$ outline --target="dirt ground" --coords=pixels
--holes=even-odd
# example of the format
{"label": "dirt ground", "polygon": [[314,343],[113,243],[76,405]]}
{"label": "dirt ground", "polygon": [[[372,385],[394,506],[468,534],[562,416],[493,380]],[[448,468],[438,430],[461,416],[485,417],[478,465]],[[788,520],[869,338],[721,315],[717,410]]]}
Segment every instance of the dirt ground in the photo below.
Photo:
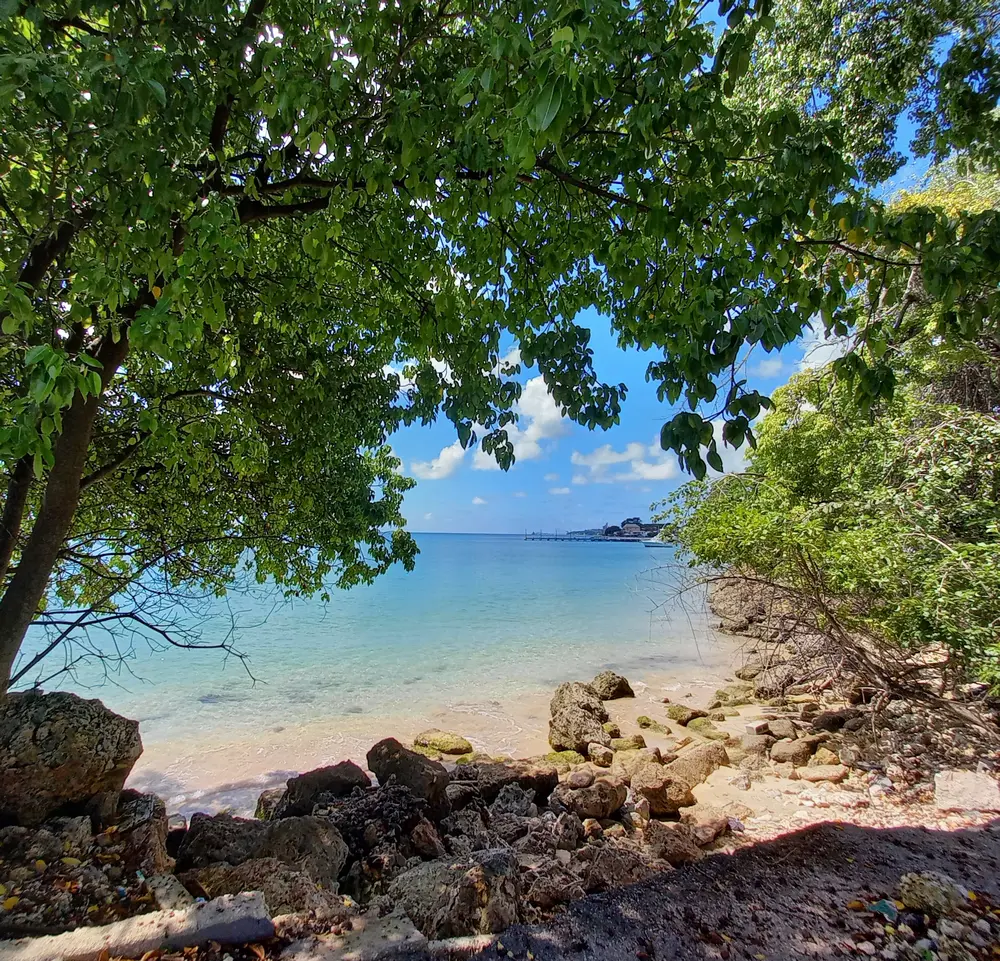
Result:
{"label": "dirt ground", "polygon": [[[502,957],[540,961],[686,961],[692,959],[749,959],[771,961],[862,956],[855,946],[869,938],[879,917],[848,907],[853,900],[874,901],[891,895],[900,876],[911,871],[941,871],[980,895],[980,904],[1000,905],[1000,818],[987,825],[947,832],[917,827],[879,829],[831,822],[820,824],[744,848],[731,855],[718,854],[643,883],[581,900],[549,924],[535,926],[517,925],[500,935],[499,942],[476,957],[487,959]],[[430,956],[413,952],[412,961]]]}

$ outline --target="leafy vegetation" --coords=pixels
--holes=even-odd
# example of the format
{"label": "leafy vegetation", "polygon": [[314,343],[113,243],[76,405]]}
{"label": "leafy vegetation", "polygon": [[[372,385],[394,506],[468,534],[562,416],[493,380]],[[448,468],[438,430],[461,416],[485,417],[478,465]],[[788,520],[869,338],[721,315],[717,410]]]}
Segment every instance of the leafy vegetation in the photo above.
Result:
{"label": "leafy vegetation", "polygon": [[[749,345],[771,350],[793,341],[814,316],[839,336],[857,331],[864,346],[841,365],[855,393],[870,404],[890,396],[895,381],[878,345],[888,342],[852,293],[861,284],[871,304],[906,304],[914,276],[941,306],[935,324],[940,337],[975,340],[996,313],[1000,226],[995,209],[956,214],[926,206],[888,211],[865,191],[875,175],[857,172],[853,109],[818,111],[761,86],[771,43],[811,11],[796,4],[723,0],[727,28],[717,33],[693,0],[477,3],[154,0],[28,0],[0,4],[0,325],[0,458],[9,477],[0,533],[0,689],[32,624],[51,630],[51,645],[90,622],[123,615],[116,597],[156,574],[161,597],[188,585],[222,591],[241,561],[294,593],[319,590],[329,574],[350,585],[414,557],[399,508],[407,485],[387,443],[398,425],[448,416],[464,445],[479,443],[507,467],[518,380],[498,360],[510,344],[539,369],[563,413],[592,428],[616,424],[626,386],[601,383],[578,314],[591,306],[609,316],[623,346],[656,350],[649,372],[665,400],[689,405],[665,424],[660,439],[697,475],[720,462],[710,420],[723,417],[726,441],[739,446],[767,401],[736,377],[737,360]],[[988,9],[927,3],[914,6],[920,36],[897,49],[898,85],[864,88],[887,122],[919,99],[938,156],[958,145],[990,164],[996,35]],[[881,30],[881,20],[860,18],[844,50],[821,47],[831,77]],[[848,91],[804,75],[820,96],[839,104]],[[951,50],[928,88],[925,67],[941,43]],[[905,315],[894,337],[911,334]]]}

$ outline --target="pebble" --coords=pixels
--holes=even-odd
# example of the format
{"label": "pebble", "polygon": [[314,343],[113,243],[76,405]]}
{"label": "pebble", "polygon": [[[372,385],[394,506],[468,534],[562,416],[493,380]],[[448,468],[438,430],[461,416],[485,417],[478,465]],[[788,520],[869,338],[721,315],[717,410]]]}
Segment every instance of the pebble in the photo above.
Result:
{"label": "pebble", "polygon": [[856,944],[857,950],[863,954],[872,957],[877,953],[875,945],[868,941],[861,941]]}

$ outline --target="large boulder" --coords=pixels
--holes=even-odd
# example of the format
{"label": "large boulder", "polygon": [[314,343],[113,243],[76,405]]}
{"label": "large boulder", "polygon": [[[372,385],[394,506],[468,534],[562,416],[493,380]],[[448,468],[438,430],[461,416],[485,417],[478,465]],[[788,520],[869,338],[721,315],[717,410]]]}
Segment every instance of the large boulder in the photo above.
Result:
{"label": "large boulder", "polygon": [[123,868],[132,873],[138,870],[147,876],[151,876],[169,871],[173,864],[166,847],[168,820],[164,801],[154,794],[144,794],[131,790],[125,790],[120,796],[116,812],[117,830],[114,834],[114,841],[123,848],[120,855]]}
{"label": "large boulder", "polygon": [[627,787],[619,781],[606,778],[599,778],[590,785],[575,790],[566,784],[560,784],[553,792],[549,805],[554,809],[568,811],[577,815],[580,819],[591,818],[602,819],[609,818],[622,807],[627,797]]}
{"label": "large boulder", "polygon": [[487,804],[492,804],[506,785],[515,783],[526,790],[534,791],[536,804],[545,804],[558,781],[558,770],[551,764],[526,760],[517,761],[491,762],[462,766],[462,778],[475,784],[480,798]]}
{"label": "large boulder", "polygon": [[570,750],[585,755],[591,742],[610,748],[610,736],[602,725],[609,720],[608,713],[597,693],[591,686],[577,682],[566,682],[557,688],[550,703],[549,742],[555,751]]}
{"label": "large boulder", "polygon": [[500,849],[475,852],[466,860],[450,861],[446,859],[423,863],[403,873],[392,882],[387,893],[388,900],[402,907],[419,930],[428,938],[435,939],[500,932],[518,920],[521,899],[518,858],[513,852]]}
{"label": "large boulder", "polygon": [[395,779],[396,784],[406,787],[417,797],[426,802],[428,816],[437,821],[450,812],[450,805],[446,791],[449,778],[446,770],[440,763],[408,749],[393,738],[387,738],[374,745],[367,753],[368,766],[382,784],[388,783],[390,779]]}
{"label": "large boulder", "polygon": [[590,685],[602,701],[633,697],[635,696],[628,680],[612,671],[608,670],[600,673],[593,680]]}
{"label": "large boulder", "polygon": [[176,865],[178,872],[224,864],[234,867],[251,860],[273,858],[290,867],[308,874],[315,881],[328,887],[335,883],[348,857],[348,849],[340,833],[330,820],[312,816],[289,818],[268,822],[238,818],[225,814],[212,816],[196,813],[178,851]]}
{"label": "large boulder", "polygon": [[631,787],[634,795],[645,798],[649,803],[650,813],[654,815],[676,814],[682,807],[692,806],[696,803],[690,787],[687,781],[670,773],[669,768],[655,763],[645,763],[636,768],[631,777]]}
{"label": "large boulder", "polygon": [[692,786],[702,783],[716,770],[722,766],[729,766],[730,759],[724,746],[717,741],[696,746],[682,753],[677,759],[666,766],[668,772],[682,779]]}
{"label": "large boulder", "polygon": [[181,882],[191,891],[201,896],[202,892],[212,898],[248,891],[261,891],[272,917],[288,914],[312,911],[323,913],[332,913],[343,906],[343,900],[335,895],[335,891],[319,889],[313,879],[303,872],[292,868],[276,858],[259,858],[246,861],[236,867],[221,864],[185,872],[180,877]]}
{"label": "large boulder", "polygon": [[632,750],[624,750],[616,752],[610,771],[612,777],[621,781],[626,784],[630,784],[632,775],[640,766],[648,763],[661,764],[661,755],[658,748],[643,748]]}
{"label": "large boulder", "polygon": [[271,819],[311,814],[314,806],[321,795],[340,797],[350,795],[355,787],[366,788],[371,786],[370,778],[359,766],[350,761],[343,761],[335,765],[319,768],[289,779],[286,783],[285,793],[274,809]]}
{"label": "large boulder", "polygon": [[52,816],[89,814],[102,824],[112,818],[125,780],[142,751],[137,721],[127,719],[107,709],[99,700],[86,700],[66,692],[40,693],[10,693],[0,704],[0,823],[36,826]]}

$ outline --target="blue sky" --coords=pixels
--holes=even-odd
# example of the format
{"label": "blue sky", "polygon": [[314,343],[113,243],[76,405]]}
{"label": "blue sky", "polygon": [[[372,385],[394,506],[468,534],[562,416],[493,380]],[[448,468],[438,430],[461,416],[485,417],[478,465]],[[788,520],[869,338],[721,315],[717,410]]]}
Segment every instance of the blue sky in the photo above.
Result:
{"label": "blue sky", "polygon": [[[392,444],[408,475],[417,477],[417,486],[406,495],[405,512],[411,531],[522,533],[526,530],[565,530],[599,526],[636,515],[648,519],[652,502],[662,498],[686,479],[679,470],[675,456],[659,450],[659,427],[678,409],[657,401],[655,383],[645,382],[646,365],[657,355],[619,349],[607,319],[590,310],[579,317],[577,322],[590,328],[597,372],[607,382],[628,384],[620,425],[608,431],[591,431],[561,417],[534,369],[522,370],[518,378],[524,385],[516,434],[510,431],[518,460],[507,473],[476,448],[463,452],[451,424],[444,419],[429,427],[408,427],[394,436]],[[789,346],[781,353],[753,352],[745,364],[749,386],[768,393],[787,381],[804,360],[824,360],[830,348],[812,338]],[[722,453],[728,469],[740,469],[741,453],[726,448]]]}

